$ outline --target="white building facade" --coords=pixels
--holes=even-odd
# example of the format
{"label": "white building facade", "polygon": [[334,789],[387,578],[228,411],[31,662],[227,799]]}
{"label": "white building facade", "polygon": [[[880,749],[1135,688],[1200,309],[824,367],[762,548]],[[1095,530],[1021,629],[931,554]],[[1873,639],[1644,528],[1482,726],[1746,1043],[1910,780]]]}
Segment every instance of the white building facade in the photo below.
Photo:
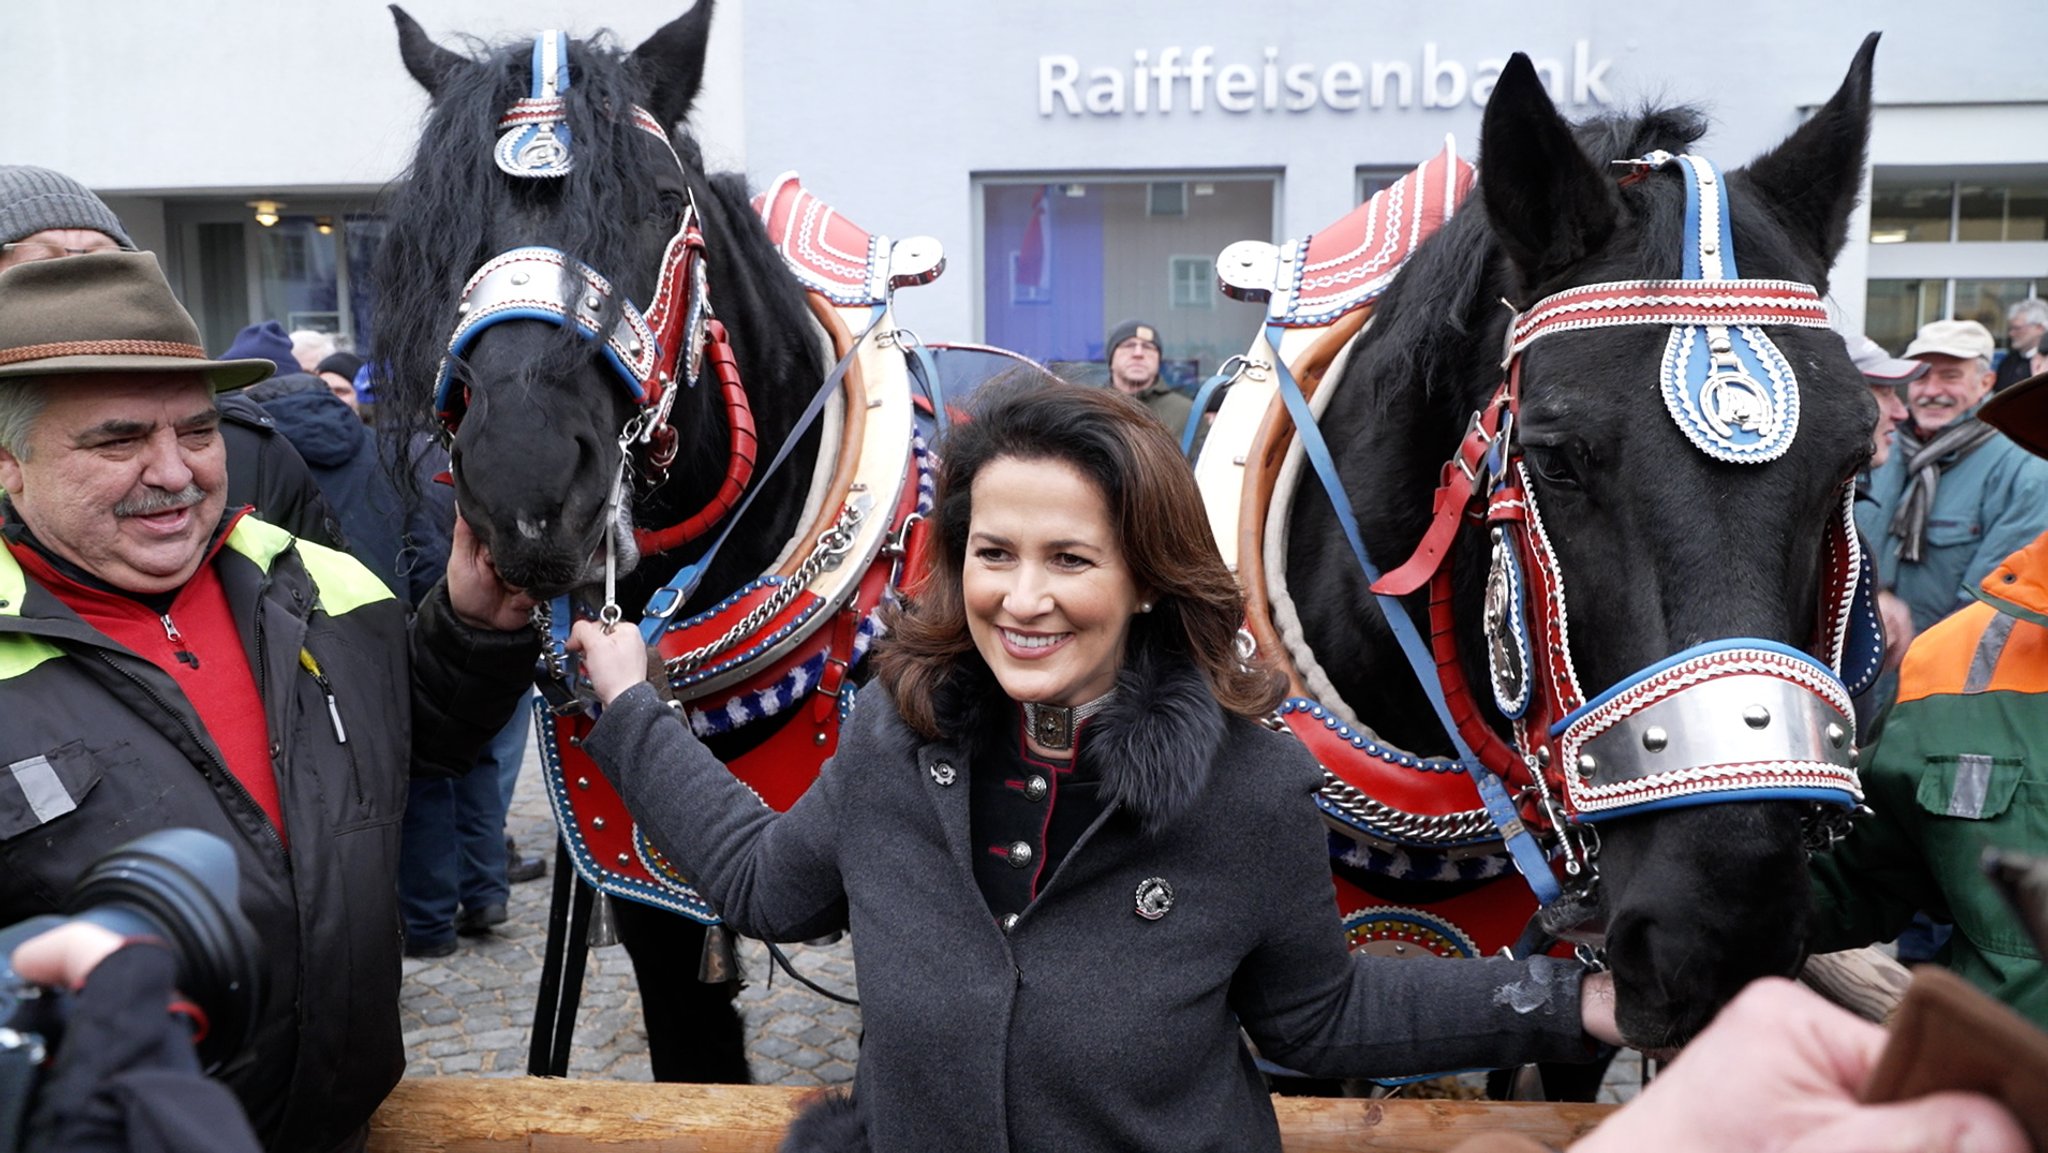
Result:
{"label": "white building facade", "polygon": [[[1910,0],[1796,6],[1750,0],[1698,5],[1458,0],[1401,11],[1386,5],[1206,0],[983,5],[922,0],[725,0],[716,16],[706,84],[690,123],[713,165],[745,169],[757,187],[790,168],[848,217],[877,233],[937,235],[950,255],[946,276],[901,298],[900,315],[926,339],[987,340],[1051,360],[1095,359],[1107,328],[1126,317],[1157,325],[1177,375],[1201,374],[1248,341],[1257,310],[1216,296],[1209,261],[1233,239],[1298,237],[1336,220],[1374,186],[1439,150],[1448,134],[1474,158],[1482,105],[1509,53],[1529,53],[1565,114],[1575,118],[1676,101],[1702,106],[1715,124],[1701,150],[1732,168],[1781,139],[1836,88],[1865,32],[1881,30],[1868,193],[1830,287],[1841,320],[1898,349],[1917,324],[1941,315],[1979,316],[2001,334],[2004,306],[2048,289],[2048,70],[2039,65],[2048,12],[2035,0],[1991,0],[1960,14]],[[94,5],[12,0],[0,12],[0,61],[15,93],[14,113],[0,123],[0,163],[35,163],[70,173],[104,194],[142,245],[159,251],[214,348],[256,319],[333,330],[375,343],[361,288],[379,232],[378,194],[407,164],[425,99],[401,66],[383,5],[262,5],[243,0],[110,0]],[[617,0],[601,10],[566,9],[556,0],[413,0],[407,10],[443,43],[462,51],[464,32],[492,42],[555,25],[581,35],[608,27],[628,49],[681,11],[679,5]]]}

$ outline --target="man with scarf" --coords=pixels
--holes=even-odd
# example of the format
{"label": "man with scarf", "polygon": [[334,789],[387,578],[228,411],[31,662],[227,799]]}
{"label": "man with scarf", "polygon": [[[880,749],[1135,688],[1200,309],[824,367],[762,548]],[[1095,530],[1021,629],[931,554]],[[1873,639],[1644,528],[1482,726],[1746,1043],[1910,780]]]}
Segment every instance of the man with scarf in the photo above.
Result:
{"label": "man with scarf", "polygon": [[1993,338],[1977,321],[1946,319],[1924,325],[1906,351],[1906,358],[1926,362],[1928,371],[1906,385],[1908,419],[1898,427],[1893,452],[1871,476],[1870,501],[1859,504],[1858,525],[1874,548],[1880,586],[1895,593],[1909,607],[1915,632],[1923,631],[1971,600],[1969,590],[2007,556],[2048,528],[2048,462],[2031,456],[1977,418],[1977,408],[1991,391]]}

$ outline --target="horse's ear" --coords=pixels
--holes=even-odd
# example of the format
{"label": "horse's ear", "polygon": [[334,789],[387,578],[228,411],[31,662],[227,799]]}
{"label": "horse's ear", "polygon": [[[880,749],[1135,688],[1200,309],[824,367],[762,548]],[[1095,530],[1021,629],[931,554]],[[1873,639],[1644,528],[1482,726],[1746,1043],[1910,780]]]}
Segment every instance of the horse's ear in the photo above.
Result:
{"label": "horse's ear", "polygon": [[402,59],[410,75],[432,96],[437,94],[444,81],[456,71],[470,63],[468,59],[435,43],[415,20],[396,3],[389,5],[398,32]]}
{"label": "horse's ear", "polygon": [[1515,267],[1526,290],[1549,281],[1603,246],[1615,228],[1619,208],[1610,182],[1581,151],[1567,122],[1559,115],[1528,56],[1516,52],[1502,71],[1483,114],[1479,176],[1481,191],[1493,230]]}
{"label": "horse's ear", "polygon": [[701,86],[714,0],[696,0],[694,6],[682,16],[655,32],[631,54],[645,76],[652,80],[647,107],[665,128],[671,128],[687,114]]}
{"label": "horse's ear", "polygon": [[1848,220],[1860,190],[1869,131],[1873,58],[1880,34],[1873,32],[1864,39],[1840,88],[1818,111],[1782,143],[1746,167],[1750,182],[1778,218],[1829,267],[1845,242]]}

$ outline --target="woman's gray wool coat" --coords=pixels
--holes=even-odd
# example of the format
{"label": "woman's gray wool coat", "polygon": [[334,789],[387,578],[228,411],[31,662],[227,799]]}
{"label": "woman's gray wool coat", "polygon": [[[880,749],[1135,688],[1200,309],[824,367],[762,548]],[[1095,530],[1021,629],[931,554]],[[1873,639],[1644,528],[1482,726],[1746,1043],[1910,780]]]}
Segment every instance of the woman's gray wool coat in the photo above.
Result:
{"label": "woman's gray wool coat", "polygon": [[[1135,659],[1123,669],[1114,701],[1087,725],[1081,756],[1102,775],[1105,809],[1006,935],[987,908],[972,871],[968,786],[977,740],[1014,739],[1014,713],[974,657],[939,703],[947,740],[927,741],[906,726],[882,686],[867,685],[816,785],[780,817],[730,776],[647,686],[636,686],[610,705],[585,744],[657,846],[694,879],[737,932],[783,942],[850,928],[865,1027],[854,1092],[869,1147],[879,1151],[1278,1151],[1279,1133],[1268,1093],[1240,1036],[1240,1024],[1266,1058],[1313,1075],[1395,1075],[1591,1056],[1579,1023],[1579,968],[1551,960],[1422,961],[1350,955],[1334,909],[1324,829],[1312,799],[1322,772],[1294,739],[1224,712],[1193,668]],[[1172,887],[1171,910],[1153,920],[1137,915],[1137,890],[1154,877]]]}

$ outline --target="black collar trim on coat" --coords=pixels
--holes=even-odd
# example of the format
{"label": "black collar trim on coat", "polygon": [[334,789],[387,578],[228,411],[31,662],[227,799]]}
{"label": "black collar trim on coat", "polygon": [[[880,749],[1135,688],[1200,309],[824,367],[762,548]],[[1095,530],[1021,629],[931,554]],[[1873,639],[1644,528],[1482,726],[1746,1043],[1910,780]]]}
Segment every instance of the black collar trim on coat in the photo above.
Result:
{"label": "black collar trim on coat", "polygon": [[[1102,800],[1136,817],[1147,836],[1156,835],[1192,807],[1206,787],[1225,729],[1225,714],[1211,693],[1205,676],[1190,661],[1159,656],[1147,646],[1135,646],[1118,675],[1116,695],[1081,730],[1079,754],[1083,767],[1103,781]],[[986,763],[992,742],[1011,739],[1017,729],[1012,715],[1018,706],[1004,694],[978,654],[969,654],[935,696],[935,712],[943,732],[968,734],[964,741],[971,758]]]}

